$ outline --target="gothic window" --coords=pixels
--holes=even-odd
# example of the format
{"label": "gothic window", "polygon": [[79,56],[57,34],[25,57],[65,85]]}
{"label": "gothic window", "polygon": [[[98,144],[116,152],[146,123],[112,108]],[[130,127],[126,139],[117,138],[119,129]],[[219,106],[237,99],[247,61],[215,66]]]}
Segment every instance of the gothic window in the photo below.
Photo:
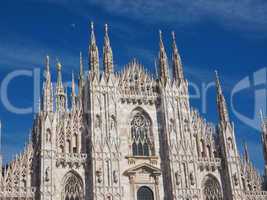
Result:
{"label": "gothic window", "polygon": [[134,116],[131,122],[131,132],[132,152],[133,156],[150,156],[152,152],[152,147],[151,149],[152,143],[150,138],[151,134],[151,123],[148,117],[141,112],[137,112]]}
{"label": "gothic window", "polygon": [[204,182],[203,188],[203,192],[204,200],[222,200],[222,193],[220,185],[218,181],[213,177],[208,176]]}
{"label": "gothic window", "polygon": [[84,200],[84,192],[82,179],[77,175],[71,172],[67,174],[65,178],[63,191],[62,192],[62,200]]}
{"label": "gothic window", "polygon": [[150,188],[146,187],[142,187],[138,190],[137,195],[137,200],[154,200],[154,197],[153,192]]}

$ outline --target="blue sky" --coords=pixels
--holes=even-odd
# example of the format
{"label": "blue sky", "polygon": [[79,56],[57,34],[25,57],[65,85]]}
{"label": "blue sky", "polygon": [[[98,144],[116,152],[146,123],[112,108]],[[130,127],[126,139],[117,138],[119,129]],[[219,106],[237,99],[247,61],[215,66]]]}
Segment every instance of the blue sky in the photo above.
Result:
{"label": "blue sky", "polygon": [[[76,1],[51,0],[11,1],[0,1],[0,84],[10,72],[19,69],[30,70],[43,68],[45,55],[51,55],[51,67],[55,79],[55,61],[56,57],[60,59],[63,65],[63,81],[70,81],[72,69],[77,75],[79,64],[79,52],[83,51],[85,68],[88,71],[87,56],[90,21],[94,21],[99,49],[102,50],[104,24],[109,23],[110,37],[114,55],[115,69],[119,70],[133,58],[137,58],[150,72],[155,73],[154,60],[158,51],[158,30],[162,29],[166,49],[169,56],[171,52],[171,31],[175,31],[178,46],[182,57],[186,77],[201,88],[203,84],[207,84],[213,81],[215,68],[219,71],[228,104],[230,104],[230,95],[233,89],[240,80],[247,77],[251,86],[256,82],[252,78],[254,72],[267,67],[267,2],[263,0],[182,0],[137,0],[133,1],[113,0],[98,0]],[[0,116],[3,126],[3,150],[5,161],[11,160],[13,154],[21,151],[28,137],[29,130],[32,126],[33,114],[19,115],[8,111],[1,100],[0,105]],[[251,158],[258,169],[263,170],[262,150],[260,140],[260,132],[246,123],[229,108],[231,118],[235,125],[236,135],[240,151],[243,141],[248,142]],[[255,102],[265,108],[266,103],[266,93],[257,94],[257,102],[255,96],[255,91],[261,89],[266,90],[266,73],[265,76],[265,85],[247,87],[233,97],[233,103],[236,110],[244,116],[256,119],[254,124],[259,122],[258,110],[254,109]],[[9,87],[8,94],[11,102],[17,106],[27,107],[33,105],[33,80],[28,77],[21,77],[12,81]],[[207,120],[216,123],[217,119],[214,87],[207,92],[207,112],[204,112],[201,99],[192,99],[192,105],[198,108]]]}

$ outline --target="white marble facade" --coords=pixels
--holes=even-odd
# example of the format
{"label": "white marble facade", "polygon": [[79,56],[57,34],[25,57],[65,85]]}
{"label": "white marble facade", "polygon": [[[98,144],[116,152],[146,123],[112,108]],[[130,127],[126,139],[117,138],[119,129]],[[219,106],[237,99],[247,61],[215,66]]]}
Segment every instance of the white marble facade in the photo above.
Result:
{"label": "white marble facade", "polygon": [[[0,195],[1,200],[5,199],[68,200],[224,200],[259,200],[267,199],[267,195],[264,191],[266,184],[265,178],[260,175],[251,163],[246,146],[244,155],[242,159],[237,149],[234,131],[230,120],[218,75],[216,75],[217,101],[219,121],[216,126],[206,122],[195,109],[190,106],[188,91],[188,83],[184,76],[182,62],[175,41],[174,32],[172,36],[172,47],[171,66],[166,54],[161,31],[160,36],[158,60],[158,75],[154,77],[135,59],[119,72],[114,72],[113,55],[108,33],[108,27],[105,26],[104,44],[102,57],[103,65],[99,62],[99,54],[92,23],[91,38],[89,44],[89,74],[84,74],[83,59],[80,55],[80,68],[78,90],[76,95],[74,76],[72,81],[71,103],[68,99],[61,75],[62,65],[57,62],[57,83],[52,86],[50,71],[49,57],[46,58],[45,72],[46,76],[44,83],[40,112],[36,116],[33,124],[32,135],[23,152],[7,165],[2,168]],[[267,137],[267,127],[264,122],[262,138],[266,161]],[[100,73],[99,67],[104,68],[104,72]],[[172,68],[172,77],[168,71]]]}

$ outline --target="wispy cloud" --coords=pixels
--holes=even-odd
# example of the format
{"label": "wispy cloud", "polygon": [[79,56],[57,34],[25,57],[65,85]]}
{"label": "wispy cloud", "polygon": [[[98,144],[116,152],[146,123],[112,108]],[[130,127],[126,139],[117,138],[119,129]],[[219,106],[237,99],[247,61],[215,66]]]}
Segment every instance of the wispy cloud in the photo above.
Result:
{"label": "wispy cloud", "polygon": [[96,6],[113,15],[121,16],[127,18],[138,20],[141,22],[152,23],[174,23],[181,25],[198,22],[204,20],[211,20],[219,23],[226,27],[252,31],[259,31],[266,30],[267,24],[267,2],[263,0],[202,0],[164,0],[166,1],[158,0],[137,0],[133,1],[117,0],[109,1],[111,0],[99,0],[77,1],[68,0],[68,1],[43,0],[61,5],[66,7],[70,6],[72,10],[81,12],[78,14],[87,14],[85,8],[89,6]]}
{"label": "wispy cloud", "polygon": [[[63,66],[73,70],[74,66],[78,68],[79,58],[79,54],[75,55],[71,52],[67,50],[59,49],[52,46],[52,45],[48,46],[42,43],[19,36],[13,36],[0,37],[0,44],[1,42],[0,51],[0,62],[1,70],[29,69],[36,68],[36,67],[43,68],[44,64],[45,56],[48,55],[52,58],[51,65],[55,65],[56,58],[63,62]],[[66,70],[70,73],[72,70]]]}

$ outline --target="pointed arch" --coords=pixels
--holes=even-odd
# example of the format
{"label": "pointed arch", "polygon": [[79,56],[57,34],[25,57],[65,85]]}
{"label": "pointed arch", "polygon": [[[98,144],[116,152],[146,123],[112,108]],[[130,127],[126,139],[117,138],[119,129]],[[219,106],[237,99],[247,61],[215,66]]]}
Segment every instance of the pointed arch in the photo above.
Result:
{"label": "pointed arch", "polygon": [[207,175],[204,179],[202,183],[203,197],[204,200],[223,200],[222,193],[221,187],[219,182],[215,177],[211,175]]}
{"label": "pointed arch", "polygon": [[131,151],[133,156],[147,156],[154,155],[154,142],[152,128],[152,121],[150,117],[146,111],[139,107],[137,107],[131,112],[130,123],[130,127],[131,147]]}
{"label": "pointed arch", "polygon": [[64,176],[62,184],[63,185],[62,194],[62,200],[84,200],[84,186],[82,178],[79,175],[79,174],[73,171],[72,171],[70,172],[69,172]]}

